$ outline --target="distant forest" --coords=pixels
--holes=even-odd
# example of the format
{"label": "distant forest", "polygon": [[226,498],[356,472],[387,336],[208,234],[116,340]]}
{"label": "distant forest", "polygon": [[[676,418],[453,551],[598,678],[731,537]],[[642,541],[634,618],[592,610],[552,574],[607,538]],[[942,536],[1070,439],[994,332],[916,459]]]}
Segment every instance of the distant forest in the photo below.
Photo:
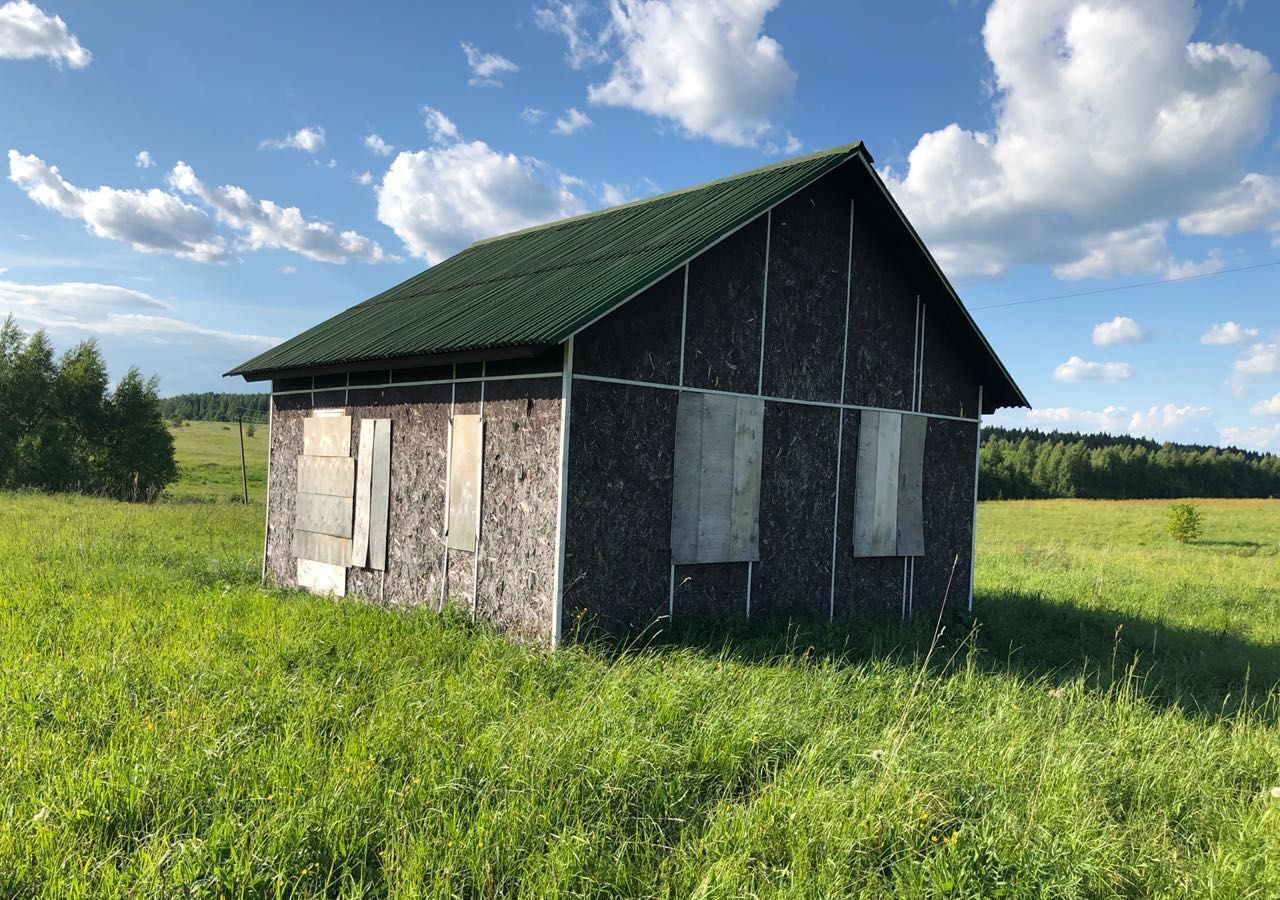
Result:
{"label": "distant forest", "polygon": [[269,393],[224,393],[206,392],[177,395],[161,399],[161,411],[166,420],[178,420],[234,422],[241,414],[246,421],[260,422],[265,420],[268,413]]}
{"label": "distant forest", "polygon": [[1089,498],[1132,499],[1195,497],[1235,498],[1280,497],[1280,456],[1200,445],[1160,443],[1146,439],[1095,434],[1065,433],[984,427],[979,462],[979,499]]}

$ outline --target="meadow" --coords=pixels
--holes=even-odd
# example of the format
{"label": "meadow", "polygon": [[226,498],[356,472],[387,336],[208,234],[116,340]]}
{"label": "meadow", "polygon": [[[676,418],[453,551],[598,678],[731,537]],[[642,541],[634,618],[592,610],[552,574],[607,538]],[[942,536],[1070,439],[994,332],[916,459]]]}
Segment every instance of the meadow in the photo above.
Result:
{"label": "meadow", "polygon": [[236,431],[194,423],[178,433],[182,479],[168,501],[148,506],[69,496],[0,494],[0,713],[0,896],[5,897],[1257,897],[1280,896],[1280,675],[1280,502],[1204,500],[1205,536],[1184,546],[1163,535],[1164,503],[1045,501],[984,504],[980,511],[976,614],[926,621],[737,629],[728,634],[670,632],[646,647],[574,646],[554,654],[521,648],[461,620],[259,588],[265,427],[251,441],[251,504],[240,504]]}

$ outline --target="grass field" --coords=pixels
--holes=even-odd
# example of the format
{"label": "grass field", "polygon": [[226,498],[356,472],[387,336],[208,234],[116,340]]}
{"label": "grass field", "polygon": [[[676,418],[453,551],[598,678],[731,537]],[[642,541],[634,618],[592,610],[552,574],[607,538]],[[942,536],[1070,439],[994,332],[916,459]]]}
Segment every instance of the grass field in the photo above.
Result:
{"label": "grass field", "polygon": [[457,897],[1280,897],[1280,742],[1279,503],[1204,501],[1205,540],[1181,547],[1162,537],[1163,503],[994,503],[981,509],[976,620],[952,619],[926,665],[933,623],[856,622],[847,627],[681,640],[632,652],[578,647],[552,654],[523,650],[463,622],[257,588],[263,507],[225,502],[238,483],[238,452],[217,425],[182,433],[183,477],[174,501],[147,507],[63,496],[0,495],[0,661],[0,896]]}

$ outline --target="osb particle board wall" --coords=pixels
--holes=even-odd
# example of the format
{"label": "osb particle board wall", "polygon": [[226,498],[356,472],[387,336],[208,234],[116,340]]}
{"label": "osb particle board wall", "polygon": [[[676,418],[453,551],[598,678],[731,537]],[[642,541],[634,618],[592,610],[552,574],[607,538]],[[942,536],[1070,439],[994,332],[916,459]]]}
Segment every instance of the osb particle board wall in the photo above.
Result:
{"label": "osb particle board wall", "polygon": [[[528,640],[548,640],[554,579],[559,454],[560,378],[486,383],[486,432],[480,554],[480,590],[476,605],[478,616]],[[444,575],[444,491],[451,390],[450,384],[405,387],[365,388],[325,392],[324,407],[343,409],[352,419],[352,440],[358,444],[361,420],[390,418],[394,436],[391,465],[386,572],[352,567],[347,570],[347,593],[392,604],[439,606]],[[269,579],[283,586],[297,586],[290,541],[296,508],[295,468],[302,446],[303,419],[318,407],[306,394],[274,397],[266,566]],[[451,566],[448,579],[453,601],[470,613],[474,596],[476,554],[449,550]],[[479,412],[479,383],[459,384],[457,410]]]}
{"label": "osb particle board wall", "polygon": [[[752,223],[690,263],[684,358],[685,385],[754,393],[760,380],[760,326],[765,277],[764,247],[770,236],[764,394],[835,401],[911,410],[917,291],[905,266],[877,233],[883,224],[855,216],[852,246],[855,268],[849,282],[849,351],[843,391],[839,379],[850,246],[847,184],[825,181]],[[669,596],[675,616],[744,615],[748,562],[683,565],[670,566],[669,525],[673,502],[672,459],[679,393],[670,390],[576,380],[574,386],[569,472],[565,629],[586,618],[609,631],[637,631],[666,613]],[[758,558],[751,574],[751,612],[822,619],[831,614],[833,536],[836,617],[867,611],[901,612],[903,602],[904,556],[856,556],[852,547],[860,412],[766,401]],[[967,601],[976,424],[928,420],[920,502],[926,556],[915,558],[915,609],[939,600],[954,557],[960,556],[950,602]],[[646,340],[628,343],[636,313],[606,317],[575,340],[575,360],[585,359],[587,373],[675,385],[680,360],[676,273],[633,301],[636,310],[648,310]],[[924,410],[976,416],[977,388],[973,375],[938,323],[926,324]],[[839,521],[835,521],[837,444],[840,452]]]}

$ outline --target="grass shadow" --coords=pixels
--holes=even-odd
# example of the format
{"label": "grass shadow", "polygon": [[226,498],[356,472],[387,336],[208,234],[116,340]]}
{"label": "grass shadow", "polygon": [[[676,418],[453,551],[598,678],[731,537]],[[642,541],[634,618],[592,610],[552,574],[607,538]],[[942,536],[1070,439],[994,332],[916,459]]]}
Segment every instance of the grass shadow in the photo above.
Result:
{"label": "grass shadow", "polygon": [[[995,592],[975,595],[975,613],[945,612],[940,620],[943,630],[931,667],[941,677],[955,653],[985,674],[1014,674],[1054,687],[1084,677],[1089,688],[1103,695],[1122,687],[1158,707],[1176,708],[1187,716],[1215,720],[1248,712],[1280,721],[1280,646],[1255,642],[1230,627],[1216,630],[1183,627],[1107,608],[1087,608],[1030,594]],[[754,664],[800,661],[849,665],[876,659],[907,667],[918,667],[926,654],[939,620],[936,613],[922,612],[907,623],[882,615],[868,615],[830,623],[783,618],[723,619],[708,618],[656,623],[644,633],[624,639],[597,636],[590,642],[605,652],[620,654],[686,649]]]}

